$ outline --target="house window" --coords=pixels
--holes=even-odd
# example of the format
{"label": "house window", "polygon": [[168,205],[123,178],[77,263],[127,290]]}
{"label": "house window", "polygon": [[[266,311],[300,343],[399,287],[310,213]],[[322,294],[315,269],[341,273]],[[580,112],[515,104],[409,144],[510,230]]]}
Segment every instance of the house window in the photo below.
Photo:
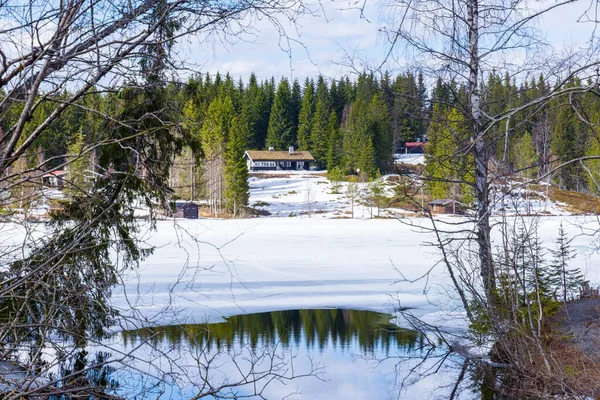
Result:
{"label": "house window", "polygon": [[297,170],[305,169],[304,168],[304,162],[297,162]]}
{"label": "house window", "polygon": [[253,165],[255,167],[276,167],[276,162],[268,162],[260,161],[258,162],[254,162]]}

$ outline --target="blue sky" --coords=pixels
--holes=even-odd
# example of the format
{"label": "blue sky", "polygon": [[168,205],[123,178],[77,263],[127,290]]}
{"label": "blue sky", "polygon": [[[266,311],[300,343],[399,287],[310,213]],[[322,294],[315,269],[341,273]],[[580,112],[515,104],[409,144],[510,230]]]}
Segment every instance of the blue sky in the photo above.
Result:
{"label": "blue sky", "polygon": [[[181,44],[180,56],[185,60],[194,64],[193,69],[213,73],[229,73],[235,78],[241,77],[245,80],[254,71],[260,79],[285,76],[302,80],[307,76],[315,76],[320,73],[327,77],[334,78],[360,70],[366,65],[371,67],[379,65],[386,51],[385,39],[377,30],[388,17],[378,1],[365,2],[362,16],[358,8],[364,4],[340,0],[334,0],[309,5],[315,12],[315,16],[304,16],[298,20],[295,26],[282,22],[288,38],[282,37],[269,21],[263,20],[250,22],[255,34],[237,36],[232,40],[226,41],[194,37]],[[575,51],[586,44],[593,32],[591,23],[576,22],[590,4],[579,0],[544,15],[538,22],[537,28],[544,33],[559,54],[564,46],[571,46]],[[392,71],[402,70],[406,67],[400,62],[389,63],[385,68]],[[543,7],[554,2],[546,0],[533,3],[535,7]],[[350,59],[354,60],[354,66],[350,66]]]}

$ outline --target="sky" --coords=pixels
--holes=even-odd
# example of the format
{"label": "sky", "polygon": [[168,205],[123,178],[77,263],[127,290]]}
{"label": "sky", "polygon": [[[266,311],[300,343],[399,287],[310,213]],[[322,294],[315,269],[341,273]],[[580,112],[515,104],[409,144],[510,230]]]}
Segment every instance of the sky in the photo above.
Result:
{"label": "sky", "polygon": [[[366,68],[374,69],[380,65],[387,51],[387,42],[378,29],[390,18],[389,10],[382,6],[382,0],[359,2],[344,0],[333,0],[320,3],[308,3],[315,15],[304,15],[293,25],[282,21],[281,26],[285,31],[286,37],[282,37],[273,24],[265,19],[250,22],[254,34],[237,35],[226,42],[195,36],[179,44],[179,57],[192,65],[192,71],[229,73],[236,79],[240,77],[245,80],[254,71],[259,79],[286,77],[302,81],[306,77],[314,77],[320,73],[328,78],[338,78],[344,75],[351,75]],[[578,1],[545,14],[536,26],[556,49],[557,55],[565,45],[577,49],[585,44],[593,34],[593,24],[576,21],[588,10],[592,0]],[[384,70],[402,71],[407,68],[401,57],[385,65]],[[554,0],[544,0],[531,3],[540,8],[554,3]]]}

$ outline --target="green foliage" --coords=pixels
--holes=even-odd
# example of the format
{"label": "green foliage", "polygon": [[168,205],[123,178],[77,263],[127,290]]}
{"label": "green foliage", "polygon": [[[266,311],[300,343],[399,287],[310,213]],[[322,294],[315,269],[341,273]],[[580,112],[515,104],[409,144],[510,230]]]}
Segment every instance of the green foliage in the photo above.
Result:
{"label": "green foliage", "polygon": [[239,215],[241,211],[248,205],[249,197],[248,170],[245,159],[244,160],[246,127],[238,117],[234,117],[225,154],[225,182],[226,186],[225,193],[225,199],[227,210],[235,216]]}
{"label": "green foliage", "polygon": [[[588,128],[585,123],[580,120],[577,111],[569,104],[559,104],[556,113],[554,120],[553,133],[551,144],[551,149],[555,158],[555,162],[559,164],[584,156],[586,149]],[[570,163],[560,169],[555,176],[562,189],[581,191],[585,186],[586,181],[581,167],[579,163]],[[576,79],[569,84],[573,86],[580,85]]]}
{"label": "green foliage", "polygon": [[310,138],[313,121],[313,117],[315,110],[313,83],[307,79],[304,90],[304,95],[302,101],[299,117],[298,133],[297,137],[299,149],[304,150],[310,150],[311,144]]}
{"label": "green foliage", "polygon": [[296,141],[294,120],[295,120],[292,100],[292,96],[288,80],[284,78],[279,83],[273,104],[271,110],[269,121],[266,145],[268,147],[273,147],[277,150],[285,150],[290,146],[294,145]]}
{"label": "green foliage", "polygon": [[342,139],[341,132],[337,126],[337,117],[334,111],[332,111],[329,118],[328,129],[329,136],[328,138],[327,161],[327,169],[330,170],[334,168],[338,168],[341,162],[342,144]]}
{"label": "green foliage", "polygon": [[429,130],[429,145],[426,151],[426,165],[425,169],[429,190],[434,199],[454,198],[468,204],[472,201],[472,185],[474,181],[474,166],[473,157],[466,146],[469,131],[462,115],[457,109],[449,109],[437,103],[433,110],[433,115]]}
{"label": "green foliage", "polygon": [[321,100],[319,100],[316,105],[316,110],[313,119],[310,138],[310,149],[311,153],[315,159],[320,169],[326,167],[327,160],[328,140],[329,136],[328,127],[328,120],[329,114],[326,108],[326,104]]}
{"label": "green foliage", "polygon": [[85,151],[85,139],[80,130],[75,137],[68,149],[68,157],[71,157],[68,161],[68,171],[67,184],[65,188],[67,192],[71,196],[87,192],[90,187],[90,182],[95,179],[94,175],[93,166],[90,159],[90,154]]}
{"label": "green foliage", "polygon": [[577,293],[583,282],[583,276],[580,270],[569,268],[569,261],[573,259],[576,255],[575,250],[571,249],[571,239],[568,238],[561,223],[555,243],[555,249],[551,250],[553,258],[550,268],[549,276],[553,291],[552,295],[556,299],[565,302],[576,297]]}
{"label": "green foliage", "polygon": [[536,164],[538,163],[538,156],[533,145],[531,135],[527,131],[521,138],[515,141],[515,144],[513,148],[513,157],[515,168],[520,171],[520,175],[528,179],[532,179],[537,178],[538,174],[539,168]]}
{"label": "green foliage", "polygon": [[369,196],[369,200],[371,204],[376,206],[377,210],[377,216],[379,216],[380,208],[384,203],[386,199],[385,195],[385,188],[383,180],[382,181],[381,176],[378,172],[373,179],[369,182],[368,186]]}
{"label": "green foliage", "polygon": [[334,167],[334,168],[328,171],[328,178],[331,182],[331,193],[334,194],[340,194],[340,190],[342,186],[341,182],[344,178],[344,175],[342,170],[338,167]]}
{"label": "green foliage", "polygon": [[[583,162],[586,168],[585,174],[586,172],[587,183],[590,191],[595,194],[600,196],[600,159],[589,159]],[[600,154],[600,134],[597,134],[591,139],[585,154],[586,157],[598,157]]]}

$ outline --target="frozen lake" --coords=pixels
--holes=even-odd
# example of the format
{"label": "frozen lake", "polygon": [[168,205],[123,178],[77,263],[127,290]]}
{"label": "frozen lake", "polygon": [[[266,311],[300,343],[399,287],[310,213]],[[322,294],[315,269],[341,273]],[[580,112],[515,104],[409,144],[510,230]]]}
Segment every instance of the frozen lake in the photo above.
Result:
{"label": "frozen lake", "polygon": [[[440,324],[457,327],[462,325],[459,305],[452,297],[450,283],[443,266],[436,264],[439,258],[437,249],[427,244],[435,239],[429,230],[430,222],[424,219],[408,219],[403,222],[391,219],[352,220],[346,219],[266,218],[239,220],[183,220],[158,222],[158,231],[147,234],[146,243],[156,247],[155,253],[125,278],[124,289],[115,291],[113,302],[127,314],[133,305],[137,309],[136,316],[145,318],[144,325],[158,325],[222,321],[222,316],[304,308],[344,308],[391,312],[401,307],[412,308],[417,315]],[[591,235],[600,225],[594,217],[545,217],[540,220],[539,235],[546,247],[552,247],[560,222],[573,239],[572,246],[578,253],[572,265],[582,269],[592,284],[600,283],[600,259],[595,246],[598,242]],[[431,269],[429,279],[411,283],[401,280],[402,274],[407,281],[420,277]],[[465,226],[449,225],[443,228],[459,229]],[[451,223],[462,221],[457,218],[448,218]]]}

